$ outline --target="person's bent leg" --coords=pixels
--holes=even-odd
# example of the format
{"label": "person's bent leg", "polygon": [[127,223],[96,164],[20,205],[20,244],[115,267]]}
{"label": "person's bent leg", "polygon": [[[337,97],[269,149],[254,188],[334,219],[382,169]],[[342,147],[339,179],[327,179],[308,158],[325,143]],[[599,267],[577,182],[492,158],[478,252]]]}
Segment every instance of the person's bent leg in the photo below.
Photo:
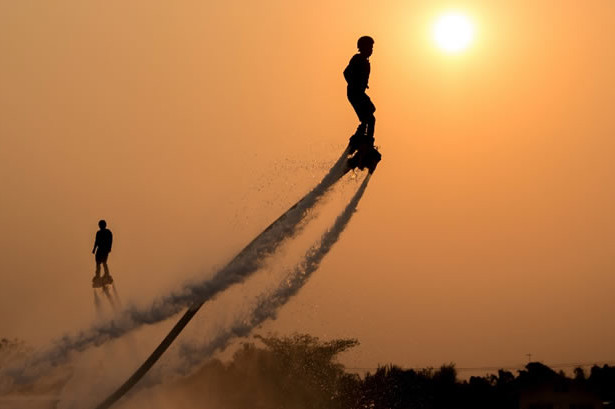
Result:
{"label": "person's bent leg", "polygon": [[362,94],[360,98],[355,101],[355,105],[353,105],[361,123],[365,128],[365,134],[369,136],[373,136],[373,129],[375,122],[374,111],[375,113],[375,107],[371,101],[371,99],[366,94]]}
{"label": "person's bent leg", "polygon": [[367,138],[372,140],[372,144],[374,140],[375,124],[375,117],[373,114],[366,118],[366,136]]}
{"label": "person's bent leg", "polygon": [[375,118],[374,114],[376,109],[369,96],[365,95],[363,115],[362,121],[366,123],[367,128],[366,133],[367,137],[372,140],[372,144],[374,139],[375,123]]}

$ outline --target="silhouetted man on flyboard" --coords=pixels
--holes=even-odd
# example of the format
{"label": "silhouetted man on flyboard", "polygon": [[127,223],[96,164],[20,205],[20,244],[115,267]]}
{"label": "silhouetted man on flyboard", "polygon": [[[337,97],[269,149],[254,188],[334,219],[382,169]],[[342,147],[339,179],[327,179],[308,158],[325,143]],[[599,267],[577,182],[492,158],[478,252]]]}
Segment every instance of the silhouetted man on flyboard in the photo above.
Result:
{"label": "silhouetted man on flyboard", "polygon": [[344,71],[344,76],[347,83],[347,96],[350,103],[358,116],[360,123],[354,135],[350,137],[349,146],[349,154],[357,153],[348,161],[349,167],[358,167],[361,169],[368,167],[371,174],[382,157],[374,147],[375,107],[368,95],[365,92],[368,86],[370,72],[371,68],[369,58],[372,54],[373,50],[374,40],[368,36],[364,36],[358,39],[357,45],[359,52],[353,56]]}
{"label": "silhouetted man on flyboard", "polygon": [[[96,268],[95,275],[92,281],[92,287],[100,287],[104,285],[113,283],[113,279],[109,273],[107,262],[108,256],[111,251],[113,238],[112,232],[106,228],[106,221],[101,219],[98,223],[100,230],[96,233],[94,246],[92,252],[95,253]],[[100,277],[100,269],[102,263],[104,270],[104,275]]]}

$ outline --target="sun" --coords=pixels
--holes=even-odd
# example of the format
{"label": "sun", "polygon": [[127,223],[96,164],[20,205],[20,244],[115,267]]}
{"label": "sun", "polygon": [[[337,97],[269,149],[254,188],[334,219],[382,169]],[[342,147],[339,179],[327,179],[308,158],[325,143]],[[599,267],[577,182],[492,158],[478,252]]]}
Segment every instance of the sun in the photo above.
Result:
{"label": "sun", "polygon": [[474,28],[472,23],[465,15],[457,13],[449,13],[439,17],[434,26],[433,35],[436,43],[440,49],[447,53],[454,54],[461,52],[468,48],[472,41],[474,36]]}

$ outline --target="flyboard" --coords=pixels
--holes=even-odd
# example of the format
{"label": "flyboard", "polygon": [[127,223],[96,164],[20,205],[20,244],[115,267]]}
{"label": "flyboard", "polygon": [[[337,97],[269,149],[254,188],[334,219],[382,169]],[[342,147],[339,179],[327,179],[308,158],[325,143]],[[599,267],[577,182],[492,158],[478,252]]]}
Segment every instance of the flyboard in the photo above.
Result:
{"label": "flyboard", "polygon": [[[97,297],[96,292],[97,289],[100,289],[114,310],[116,309],[119,303],[119,297],[116,290],[113,278],[110,274],[104,274],[103,276],[95,275],[92,281],[92,286],[95,292],[93,296]],[[111,288],[113,291],[113,296],[110,292]]]}

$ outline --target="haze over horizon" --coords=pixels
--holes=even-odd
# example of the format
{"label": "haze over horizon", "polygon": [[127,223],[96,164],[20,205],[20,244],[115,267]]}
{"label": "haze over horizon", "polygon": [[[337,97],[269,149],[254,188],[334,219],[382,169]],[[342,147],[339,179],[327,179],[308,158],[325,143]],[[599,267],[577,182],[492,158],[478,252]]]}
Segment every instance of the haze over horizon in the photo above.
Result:
{"label": "haze over horizon", "polygon": [[[0,156],[2,279],[0,290],[0,337],[18,338],[38,347],[89,325],[95,319],[90,284],[95,265],[91,251],[98,219],[105,218],[116,239],[108,264],[124,299],[144,304],[194,278],[210,274],[319,181],[344,148],[358,122],[347,101],[342,71],[355,51],[356,38],[367,33],[375,39],[369,94],[377,107],[376,142],[384,156],[352,222],[305,287],[259,332],[306,333],[323,338],[353,337],[362,343],[342,357],[348,367],[374,367],[388,362],[415,368],[454,362],[460,367],[507,366],[525,362],[527,352],[545,363],[614,361],[615,328],[609,322],[615,312],[614,237],[613,143],[615,90],[614,3],[602,0],[580,5],[576,2],[519,1],[500,5],[487,1],[390,1],[383,4],[340,0],[296,3],[272,0],[267,5],[247,2],[87,2],[68,0],[52,2],[0,2]],[[430,30],[437,17],[450,9],[464,11],[476,25],[473,43],[462,54],[446,55],[435,47]]]}

